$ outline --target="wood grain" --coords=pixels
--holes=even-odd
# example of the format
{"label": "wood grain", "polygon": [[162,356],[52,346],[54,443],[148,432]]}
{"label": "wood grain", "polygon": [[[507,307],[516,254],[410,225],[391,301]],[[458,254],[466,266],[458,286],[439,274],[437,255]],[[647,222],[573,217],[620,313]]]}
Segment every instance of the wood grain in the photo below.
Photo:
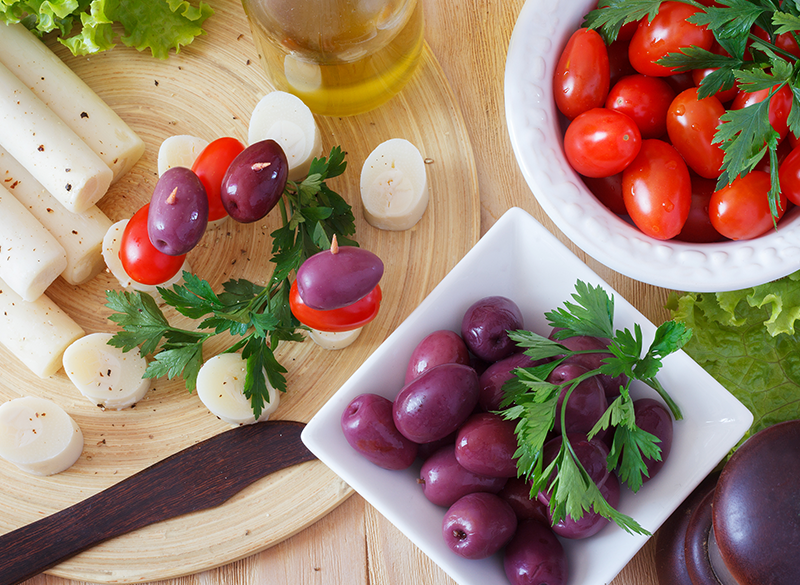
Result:
{"label": "wood grain", "polygon": [[[467,131],[452,93],[434,57],[426,47],[418,73],[403,93],[385,106],[358,118],[318,118],[325,151],[338,144],[346,148],[350,169],[330,184],[354,206],[358,242],[384,259],[383,305],[377,319],[367,326],[354,346],[338,352],[322,350],[310,342],[279,347],[278,358],[288,369],[288,389],[274,418],[307,421],[478,240],[480,230],[476,170]],[[246,141],[249,113],[269,88],[259,64],[242,7],[234,0],[215,1],[216,15],[207,22],[206,34],[165,62],[121,46],[97,56],[76,58],[55,42],[51,47],[144,138],[147,148],[142,160],[98,204],[113,220],[128,217],[149,199],[157,178],[157,154],[160,143],[171,134],[190,134],[210,140],[226,134]],[[65,408],[81,427],[86,441],[81,459],[66,472],[46,478],[28,476],[0,460],[0,534],[72,505],[170,454],[227,429],[178,381],[160,381],[134,409],[102,412],[79,394],[62,371],[46,381],[38,380],[8,353],[3,351],[0,401],[27,394],[48,396]],[[50,570],[53,575],[101,583],[146,581],[195,573],[245,557],[289,537],[331,511],[353,492],[326,467],[319,462],[285,470],[251,486],[222,507],[163,522],[99,545]],[[431,201],[423,219],[411,230],[395,233],[374,229],[362,218],[358,182],[362,161],[381,141],[398,136],[418,145],[427,164]],[[220,229],[208,233],[188,258],[195,272],[218,290],[227,278],[246,278],[262,284],[270,277],[271,232],[280,224],[276,213],[262,221],[242,226],[229,221]],[[104,304],[104,290],[118,286],[107,273],[84,285],[74,288],[59,280],[47,293],[88,332],[113,330]],[[206,357],[216,354],[231,342],[224,338],[208,343]],[[167,312],[176,324],[191,325],[188,320]]]}
{"label": "wood grain", "polygon": [[[456,107],[463,114],[469,138],[475,149],[480,195],[480,232],[484,234],[510,206],[518,206],[528,211],[652,321],[659,322],[669,315],[663,307],[669,291],[634,281],[611,271],[585,255],[563,236],[537,204],[516,163],[507,133],[503,105],[503,73],[509,38],[524,0],[439,0],[425,2],[426,39],[456,96]],[[283,542],[239,561],[199,573],[165,581],[162,585],[251,585],[255,583],[282,585],[400,585],[417,582],[426,585],[454,585],[454,581],[359,496],[355,495],[314,524]],[[611,585],[657,585],[654,564],[654,542],[652,538]],[[76,585],[53,576],[40,576],[25,585]]]}

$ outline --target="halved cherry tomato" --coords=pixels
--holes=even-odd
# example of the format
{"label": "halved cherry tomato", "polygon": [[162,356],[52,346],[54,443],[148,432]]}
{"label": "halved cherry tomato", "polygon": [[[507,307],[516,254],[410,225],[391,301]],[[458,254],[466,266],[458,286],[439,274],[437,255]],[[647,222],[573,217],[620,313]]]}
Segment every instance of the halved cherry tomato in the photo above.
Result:
{"label": "halved cherry tomato", "polygon": [[573,33],[561,54],[554,73],[553,84],[554,99],[559,110],[571,120],[583,112],[604,105],[609,88],[610,73],[608,52],[605,44],[599,33],[591,29],[581,28]]}
{"label": "halved cherry tomato", "polygon": [[125,271],[132,279],[142,284],[151,285],[160,285],[176,275],[183,265],[186,255],[172,256],[160,252],[150,241],[147,228],[147,221],[149,206],[149,202],[135,213],[128,223],[122,235],[119,256]]}
{"label": "halved cherry tomato", "polygon": [[689,214],[692,190],[689,170],[679,153],[670,145],[658,139],[643,140],[639,154],[623,172],[623,195],[626,207],[633,222],[644,234],[657,239],[664,240],[672,238],[679,234]]}
{"label": "halved cherry tomato", "polygon": [[634,121],[625,114],[604,108],[595,108],[579,115],[567,128],[564,138],[564,148],[566,157],[572,168],[580,174],[590,177],[601,177],[608,176],[621,172],[638,154],[641,144],[641,134]]}
{"label": "halved cherry tomato", "polygon": [[363,326],[375,318],[378,312],[382,298],[380,286],[378,285],[368,294],[354,304],[331,310],[315,310],[304,304],[299,294],[296,280],[290,288],[290,309],[294,316],[303,324],[311,328],[326,332],[340,332],[353,330]]}
{"label": "halved cherry tomato", "polygon": [[214,221],[225,217],[227,213],[222,204],[220,196],[220,188],[222,180],[230,164],[245,148],[243,142],[231,137],[222,137],[211,142],[206,147],[196,158],[191,169],[199,178],[205,188],[209,202],[209,221]]}
{"label": "halved cherry tomato", "polygon": [[681,2],[669,1],[661,4],[655,17],[650,22],[647,17],[641,20],[630,42],[629,49],[629,61],[637,71],[645,75],[658,76],[671,75],[674,71],[655,62],[670,53],[679,52],[681,48],[694,45],[707,50],[711,48],[714,38],[713,33],[705,27],[700,27],[687,21],[699,8]]}
{"label": "halved cherry tomato", "polygon": [[666,118],[667,112],[676,94],[670,85],[661,78],[635,74],[621,78],[610,90],[606,102],[606,108],[621,112],[631,117],[638,127],[643,138],[658,138],[666,134]]}
{"label": "halved cherry tomato", "polygon": [[[729,185],[717,191],[712,195],[709,206],[710,219],[714,227],[724,236],[734,240],[744,240],[758,237],[773,228],[773,221],[768,201],[768,194],[771,183],[769,174],[762,171],[752,171],[746,175],[738,177]],[[778,218],[785,212],[787,205],[786,196],[781,193]]]}
{"label": "halved cherry tomato", "polygon": [[702,177],[713,179],[719,177],[725,153],[714,140],[720,118],[726,112],[725,108],[714,95],[698,101],[698,89],[692,88],[680,93],[670,105],[666,117],[666,125],[671,143],[683,157],[689,167]]}
{"label": "halved cherry tomato", "polygon": [[[769,123],[778,134],[780,141],[788,135],[788,118],[792,105],[792,93],[788,85],[785,84],[778,90],[774,94],[770,99],[768,110]],[[773,88],[767,88],[753,92],[739,91],[731,104],[730,109],[736,110],[748,107],[757,103],[763,102],[777,86],[773,86]]]}

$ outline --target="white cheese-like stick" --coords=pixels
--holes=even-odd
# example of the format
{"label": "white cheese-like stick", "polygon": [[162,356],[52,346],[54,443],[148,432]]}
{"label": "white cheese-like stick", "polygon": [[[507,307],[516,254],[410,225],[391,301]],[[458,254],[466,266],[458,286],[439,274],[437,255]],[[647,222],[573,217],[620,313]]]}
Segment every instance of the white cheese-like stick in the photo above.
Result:
{"label": "white cheese-like stick", "polygon": [[[23,83],[4,66],[0,63],[0,144],[35,177],[54,196],[69,210],[76,213],[84,212],[100,200],[107,191],[113,177],[113,172],[86,144]],[[63,99],[72,99],[67,95]]]}
{"label": "white cheese-like stick", "polygon": [[101,252],[103,239],[112,222],[96,205],[81,214],[75,214],[67,210],[13,157],[0,147],[0,182],[55,238],[64,249],[66,253],[67,264],[61,275],[69,284],[78,285],[88,281],[104,269],[105,265]]}
{"label": "white cheese-like stick", "polygon": [[197,137],[189,135],[174,135],[165,139],[160,145],[157,159],[158,175],[161,176],[168,170],[173,167],[179,166],[191,169],[192,165],[197,157],[209,144],[207,140]]}
{"label": "white cheese-like stick", "polygon": [[397,138],[384,141],[368,156],[363,165],[360,180],[360,186],[364,217],[373,226],[380,229],[397,231],[410,229],[422,218],[429,201],[429,195],[425,163],[418,149],[407,140]]}
{"label": "white cheese-like stick", "polygon": [[82,453],[84,441],[80,428],[70,416],[59,406],[50,400],[39,397],[25,396],[8,401],[0,405],[0,457],[12,463],[22,470],[33,475],[46,476],[64,471],[76,462]]}
{"label": "white cheese-like stick", "polygon": [[63,364],[65,372],[76,387],[92,404],[109,409],[121,410],[133,405],[143,398],[151,386],[151,379],[144,377],[147,363],[138,348],[125,352],[120,348],[108,344],[113,334],[97,332],[81,337],[70,345],[63,354]]}
{"label": "white cheese-like stick", "polygon": [[[206,361],[198,372],[196,389],[199,398],[212,414],[231,425],[254,424],[256,420],[249,400],[244,394],[244,387],[246,372],[246,360],[238,353],[224,353],[213,357]],[[269,403],[264,402],[262,411],[258,421],[265,421],[277,409],[279,402],[279,392],[267,381],[269,396]]]}
{"label": "white cheese-like stick", "polygon": [[63,352],[74,341],[85,334],[84,330],[45,294],[31,302],[25,301],[10,288],[4,281],[0,280],[0,342],[34,373],[41,378],[46,378],[56,373],[61,368]]}
{"label": "white cheese-like stick", "polygon": [[15,292],[26,301],[32,301],[42,295],[47,288],[63,271],[67,265],[67,257],[64,249],[23,204],[18,201],[5,187],[0,186],[0,275]]}
{"label": "white cheese-like stick", "polygon": [[20,23],[0,27],[0,62],[12,72],[29,88],[112,169],[114,182],[129,171],[144,153],[145,143],[95,92],[40,40]]}
{"label": "white cheese-like stick", "polygon": [[328,332],[317,330],[312,328],[309,333],[309,336],[316,344],[324,349],[335,350],[343,349],[355,342],[360,335],[362,328],[358,328],[353,330],[341,332]]}

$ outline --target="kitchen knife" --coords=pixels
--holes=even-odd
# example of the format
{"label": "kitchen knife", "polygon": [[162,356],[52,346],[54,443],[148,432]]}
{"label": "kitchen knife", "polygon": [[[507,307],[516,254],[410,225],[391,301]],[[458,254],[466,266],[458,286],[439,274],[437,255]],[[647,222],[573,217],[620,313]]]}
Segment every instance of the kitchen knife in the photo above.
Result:
{"label": "kitchen knife", "polygon": [[316,459],[299,438],[305,423],[278,420],[237,427],[189,447],[164,459],[85,500],[37,521],[0,536],[0,585],[11,585],[27,579],[101,542],[162,520],[220,505],[241,490],[264,476],[295,464]]}

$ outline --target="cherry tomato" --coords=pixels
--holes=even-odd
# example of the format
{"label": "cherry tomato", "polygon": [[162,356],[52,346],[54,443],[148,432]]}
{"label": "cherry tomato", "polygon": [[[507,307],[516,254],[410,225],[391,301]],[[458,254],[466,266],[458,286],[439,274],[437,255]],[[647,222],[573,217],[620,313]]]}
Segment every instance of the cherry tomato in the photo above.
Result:
{"label": "cherry tomato", "polygon": [[691,205],[691,181],[688,168],[678,152],[670,145],[658,139],[643,140],[641,149],[637,157],[623,172],[623,196],[628,213],[636,226],[646,235],[661,240],[673,238],[679,234],[688,216]]}
{"label": "cherry tomato", "polygon": [[604,108],[595,108],[579,115],[567,128],[564,138],[565,155],[571,166],[580,174],[590,177],[601,177],[608,176],[621,172],[638,154],[641,144],[641,135],[634,121],[627,115]]}
{"label": "cherry tomato", "polygon": [[782,194],[786,196],[788,200],[795,204],[800,204],[800,148],[794,148],[786,157],[779,167],[779,180]]}
{"label": "cherry tomato", "polygon": [[667,112],[676,94],[669,84],[660,78],[637,74],[621,78],[610,90],[605,107],[626,114],[633,119],[640,131],[642,138],[658,138],[664,135],[666,131],[666,118]]}
{"label": "cherry tomato", "polygon": [[299,294],[296,280],[290,288],[290,309],[294,316],[302,323],[311,328],[327,332],[338,332],[349,331],[364,326],[377,315],[382,297],[380,286],[378,285],[368,294],[354,304],[331,310],[315,310],[304,304]]}
{"label": "cherry tomato", "polygon": [[588,177],[582,177],[583,181],[587,187],[601,203],[610,210],[618,215],[627,215],[622,192],[622,173],[618,173],[607,177],[594,178]]}
{"label": "cherry tomato", "polygon": [[712,95],[699,101],[697,88],[692,88],[680,93],[672,102],[666,115],[666,125],[670,140],[690,168],[701,176],[710,179],[720,176],[724,153],[719,144],[714,143],[716,130],[720,122],[720,117],[726,112],[725,108],[717,98]]}
{"label": "cherry tomato", "polygon": [[[773,43],[776,47],[782,49],[795,56],[800,58],[800,48],[791,32],[787,32],[775,36]],[[769,36],[764,29],[758,26],[753,26],[751,32],[756,36],[766,41],[770,42]]]}
{"label": "cherry tomato", "polygon": [[610,77],[609,82],[611,88],[622,78],[626,76],[636,74],[636,72],[630,64],[628,57],[628,51],[629,41],[618,39],[610,44],[607,48],[609,61]]}
{"label": "cherry tomato", "polygon": [[[746,175],[737,178],[729,185],[717,191],[712,195],[709,206],[709,213],[712,224],[722,235],[734,240],[744,240],[758,237],[773,228],[773,221],[768,201],[768,194],[770,187],[770,175],[762,171],[752,171]],[[786,197],[782,192],[778,211],[779,219],[785,211],[787,204]]]}
{"label": "cherry tomato", "polygon": [[125,271],[132,279],[142,284],[151,285],[160,285],[176,275],[183,265],[186,255],[172,256],[160,252],[150,241],[147,228],[147,221],[149,206],[149,202],[135,213],[126,226],[122,236],[119,256]]}
{"label": "cherry tomato", "polygon": [[[768,115],[770,124],[778,134],[780,141],[788,135],[788,118],[792,105],[792,93],[788,85],[784,85],[778,89],[770,99]],[[734,110],[744,108],[764,101],[777,86],[773,86],[773,88],[767,88],[753,92],[739,91],[731,104],[730,108]]]}
{"label": "cherry tomato", "polygon": [[675,239],[686,242],[701,243],[717,242],[723,239],[722,235],[713,227],[709,214],[709,203],[716,186],[716,180],[703,178],[695,174],[691,174],[692,196],[690,211],[686,221],[681,231]]}
{"label": "cherry tomato", "polygon": [[206,191],[209,202],[209,221],[214,221],[225,217],[227,213],[222,204],[220,196],[220,188],[222,180],[230,164],[245,148],[243,143],[233,137],[222,137],[211,142],[196,158],[191,169],[200,179]]}
{"label": "cherry tomato", "polygon": [[670,53],[679,52],[681,48],[694,45],[707,50],[711,48],[714,39],[713,33],[704,27],[700,27],[686,20],[699,10],[685,3],[670,1],[661,4],[657,14],[651,22],[646,18],[641,20],[630,42],[629,55],[630,62],[639,73],[654,76],[666,76],[674,73],[673,69],[657,64],[656,61]]}
{"label": "cherry tomato", "polygon": [[[738,92],[736,85],[726,90],[720,90],[713,94],[721,103],[728,103],[734,99]],[[692,76],[695,86],[699,87],[703,80],[718,69],[716,68],[706,68],[704,69],[697,69],[692,71]]]}
{"label": "cherry tomato", "polygon": [[555,70],[553,84],[554,97],[557,107],[570,121],[583,112],[593,108],[602,107],[609,89],[609,78],[610,74],[608,53],[602,37],[594,30],[582,28],[573,33],[562,52]]}

